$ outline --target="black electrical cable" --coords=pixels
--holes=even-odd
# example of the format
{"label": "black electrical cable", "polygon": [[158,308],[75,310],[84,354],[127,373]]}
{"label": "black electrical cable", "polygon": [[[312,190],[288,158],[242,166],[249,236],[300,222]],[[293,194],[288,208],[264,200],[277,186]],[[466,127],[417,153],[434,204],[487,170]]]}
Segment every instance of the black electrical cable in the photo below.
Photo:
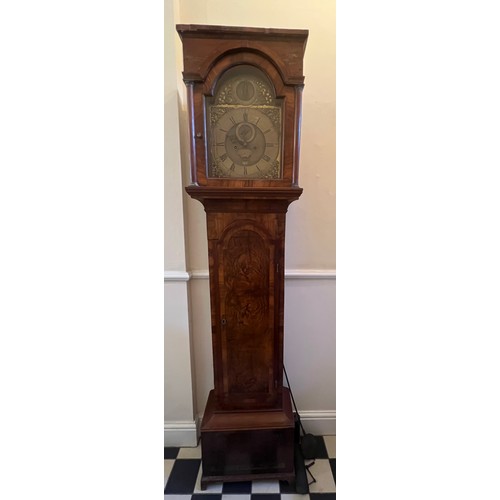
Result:
{"label": "black electrical cable", "polygon": [[304,458],[309,459],[315,459],[317,456],[317,449],[318,451],[317,441],[315,436],[311,434],[306,432],[303,426],[293,394],[288,377],[285,366],[283,366],[284,372],[288,386],[295,411],[296,412],[300,427],[302,430],[304,435],[301,441],[301,450]]}

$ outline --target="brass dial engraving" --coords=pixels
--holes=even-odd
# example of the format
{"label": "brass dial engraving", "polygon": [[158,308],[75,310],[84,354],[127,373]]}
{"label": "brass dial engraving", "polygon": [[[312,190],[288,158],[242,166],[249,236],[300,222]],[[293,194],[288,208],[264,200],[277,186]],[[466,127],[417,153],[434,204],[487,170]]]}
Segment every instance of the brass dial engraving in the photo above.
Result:
{"label": "brass dial engraving", "polygon": [[209,141],[207,150],[208,156],[208,176],[213,178],[256,179],[281,179],[281,153],[282,115],[281,102],[273,96],[274,91],[270,83],[259,69],[249,66],[240,66],[228,71],[228,75],[222,78],[214,97],[207,104],[207,126]]}

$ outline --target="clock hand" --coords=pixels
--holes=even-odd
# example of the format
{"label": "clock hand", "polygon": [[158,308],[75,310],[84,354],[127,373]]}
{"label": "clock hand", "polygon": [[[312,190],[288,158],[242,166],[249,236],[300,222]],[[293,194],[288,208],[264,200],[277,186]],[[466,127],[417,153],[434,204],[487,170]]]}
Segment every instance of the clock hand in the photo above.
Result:
{"label": "clock hand", "polygon": [[248,122],[241,122],[236,126],[235,133],[237,139],[245,146],[249,143],[252,142],[256,135],[256,131],[254,125]]}

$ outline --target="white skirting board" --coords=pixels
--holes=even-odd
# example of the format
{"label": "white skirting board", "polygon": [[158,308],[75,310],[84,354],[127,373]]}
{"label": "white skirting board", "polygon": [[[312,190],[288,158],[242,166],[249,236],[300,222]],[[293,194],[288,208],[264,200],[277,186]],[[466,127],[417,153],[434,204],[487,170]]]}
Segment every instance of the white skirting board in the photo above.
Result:
{"label": "white skirting board", "polygon": [[181,422],[164,422],[164,447],[196,447],[198,440],[198,433],[196,421],[183,421]]}
{"label": "white skirting board", "polygon": [[319,436],[322,435],[336,435],[336,410],[331,411],[300,411],[301,420],[306,432]]}

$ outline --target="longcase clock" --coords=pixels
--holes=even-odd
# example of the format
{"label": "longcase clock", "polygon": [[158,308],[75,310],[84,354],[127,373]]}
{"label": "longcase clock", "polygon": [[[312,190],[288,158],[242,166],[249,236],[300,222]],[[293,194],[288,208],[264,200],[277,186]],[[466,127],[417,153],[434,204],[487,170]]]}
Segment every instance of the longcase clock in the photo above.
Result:
{"label": "longcase clock", "polygon": [[294,421],[288,389],[283,386],[284,251],[286,214],[289,204],[302,194],[298,179],[303,63],[308,30],[247,28],[198,25],[177,25],[183,45],[184,66],[183,77],[187,87],[191,157],[191,185],[186,188],[189,195],[203,204],[207,215],[212,339],[215,388],[210,392],[201,426],[202,454],[202,490],[209,482],[271,479],[294,480]]}

